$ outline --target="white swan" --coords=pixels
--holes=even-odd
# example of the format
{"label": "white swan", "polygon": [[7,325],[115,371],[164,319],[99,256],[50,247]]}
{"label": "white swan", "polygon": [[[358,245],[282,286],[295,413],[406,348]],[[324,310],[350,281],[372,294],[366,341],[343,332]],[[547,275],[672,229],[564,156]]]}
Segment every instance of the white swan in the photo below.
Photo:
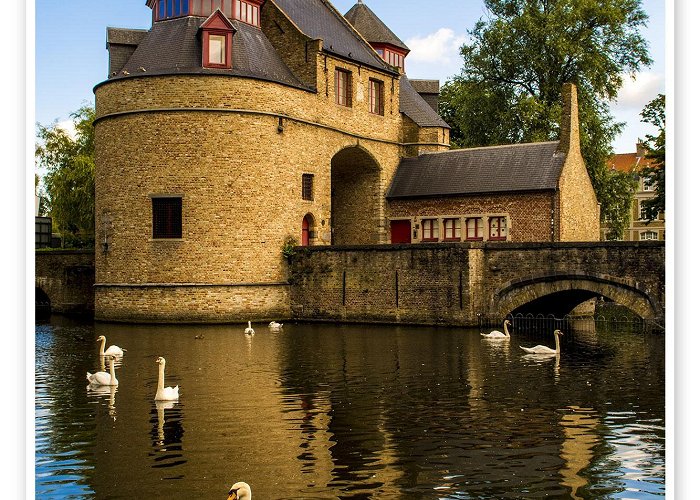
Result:
{"label": "white swan", "polygon": [[91,385],[112,386],[118,386],[118,381],[115,375],[115,371],[114,364],[115,357],[110,355],[109,360],[109,373],[101,371],[92,374],[88,371],[86,377]]}
{"label": "white swan", "polygon": [[245,334],[251,336],[255,334],[255,332],[252,327],[251,325],[251,321],[248,321],[248,326],[244,331]]}
{"label": "white swan", "polygon": [[155,398],[156,401],[173,401],[179,399],[179,385],[174,387],[164,387],[164,377],[166,360],[162,357],[158,357],[156,361],[159,365],[158,383]]}
{"label": "white swan", "polygon": [[556,348],[552,349],[546,346],[540,345],[531,348],[519,347],[528,353],[533,354],[539,354],[554,355],[560,353],[560,347],[559,336],[564,334],[562,331],[558,329],[554,331],[555,344]]}
{"label": "white swan", "polygon": [[100,351],[100,356],[122,356],[126,350],[119,347],[115,345],[112,345],[105,351],[106,337],[102,335],[97,338],[97,342],[101,342]]}
{"label": "white swan", "polygon": [[271,321],[268,326],[271,330],[277,330],[282,329],[283,325],[282,323],[279,323],[275,321]]}
{"label": "white swan", "polygon": [[227,500],[252,500],[252,492],[251,488],[247,483],[243,482],[238,482],[233,484],[229,491]]}
{"label": "white swan", "polygon": [[503,324],[504,329],[505,333],[498,331],[499,330],[494,330],[488,334],[481,333],[481,337],[492,339],[502,339],[511,338],[508,329],[508,325],[511,325],[510,321],[506,319]]}

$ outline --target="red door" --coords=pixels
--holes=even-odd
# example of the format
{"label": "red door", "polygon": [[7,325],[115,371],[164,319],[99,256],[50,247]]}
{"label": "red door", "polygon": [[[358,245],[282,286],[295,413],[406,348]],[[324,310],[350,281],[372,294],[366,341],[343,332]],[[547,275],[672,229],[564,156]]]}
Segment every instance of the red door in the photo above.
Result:
{"label": "red door", "polygon": [[302,238],[301,245],[304,246],[308,246],[309,244],[309,228],[310,224],[309,223],[308,216],[305,216],[302,223]]}
{"label": "red door", "polygon": [[391,239],[391,243],[411,243],[411,220],[394,220],[390,221]]}

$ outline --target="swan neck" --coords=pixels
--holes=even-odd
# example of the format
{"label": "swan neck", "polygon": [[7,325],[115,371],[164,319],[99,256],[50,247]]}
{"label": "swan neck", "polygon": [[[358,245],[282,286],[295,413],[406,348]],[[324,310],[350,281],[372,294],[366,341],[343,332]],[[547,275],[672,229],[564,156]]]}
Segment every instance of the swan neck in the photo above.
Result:
{"label": "swan neck", "polygon": [[100,349],[100,355],[104,356],[105,352],[106,337],[101,340]]}
{"label": "swan neck", "polygon": [[559,335],[556,333],[554,334],[555,338],[555,349],[557,354],[561,353],[560,352],[560,346]]}
{"label": "swan neck", "polygon": [[160,363],[159,367],[158,384],[158,389],[164,389],[164,377],[165,365]]}
{"label": "swan neck", "polygon": [[510,337],[510,335],[508,329],[507,322],[504,322],[504,332],[506,337]]}
{"label": "swan neck", "polygon": [[111,358],[110,361],[109,365],[110,367],[110,378],[112,382],[116,377],[115,373],[115,369],[114,358]]}

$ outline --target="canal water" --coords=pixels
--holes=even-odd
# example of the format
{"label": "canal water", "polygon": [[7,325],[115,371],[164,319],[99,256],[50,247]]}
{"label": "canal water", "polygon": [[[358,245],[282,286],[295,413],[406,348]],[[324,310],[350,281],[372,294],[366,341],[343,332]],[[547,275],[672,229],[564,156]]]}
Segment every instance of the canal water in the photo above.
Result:
{"label": "canal water", "polygon": [[[233,482],[248,481],[256,499],[483,498],[651,498],[665,495],[664,335],[627,331],[565,331],[560,357],[537,358],[526,354],[517,346],[554,345],[552,333],[520,334],[516,328],[509,343],[482,340],[477,329],[321,324],[285,324],[282,332],[271,333],[265,325],[254,323],[255,337],[246,338],[243,325],[210,326],[83,323],[54,316],[49,323],[36,325],[35,495],[41,498],[158,498],[175,499],[224,498]],[[128,351],[116,369],[118,388],[95,391],[87,388],[86,372],[100,369],[98,335]],[[165,386],[180,386],[179,402],[155,403],[159,356],[166,358]]]}

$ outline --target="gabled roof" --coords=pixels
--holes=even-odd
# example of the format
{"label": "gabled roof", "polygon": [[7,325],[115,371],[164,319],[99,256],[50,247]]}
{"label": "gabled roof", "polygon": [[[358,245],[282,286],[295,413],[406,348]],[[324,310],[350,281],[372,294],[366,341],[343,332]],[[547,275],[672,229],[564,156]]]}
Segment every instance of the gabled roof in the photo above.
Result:
{"label": "gabled roof", "polygon": [[304,34],[312,38],[323,40],[323,50],[346,59],[350,59],[380,70],[396,74],[396,70],[380,58],[376,52],[341,14],[326,0],[272,0],[292,21]]}
{"label": "gabled roof", "polygon": [[239,21],[230,21],[234,31],[232,43],[232,69],[215,69],[202,67],[202,42],[199,33],[201,25],[205,22],[205,18],[189,16],[155,23],[145,36],[123,68],[115,75],[110,75],[111,80],[139,76],[178,74],[215,74],[250,77],[277,82],[292,86],[306,89],[307,87],[298,80],[284,63],[267,38],[260,29]]}
{"label": "gabled roof", "polygon": [[411,85],[418,93],[435,94],[439,94],[439,80],[415,79],[408,79]]}
{"label": "gabled roof", "polygon": [[638,172],[651,164],[650,160],[644,157],[639,157],[637,153],[625,153],[623,154],[616,154],[610,157],[607,163],[609,169],[628,173],[633,172]]}
{"label": "gabled roof", "polygon": [[564,154],[557,151],[558,141],[474,148],[424,154],[416,157],[402,159],[386,196],[388,199],[467,195],[508,192],[553,190],[557,188],[565,158]]}
{"label": "gabled roof", "polygon": [[405,114],[419,126],[424,127],[436,127],[451,128],[430,105],[418,94],[405,74],[400,77],[400,87],[399,108],[400,112]]}
{"label": "gabled roof", "polygon": [[371,9],[360,0],[343,16],[362,34],[365,39],[371,43],[379,43],[390,44],[406,51],[410,50],[376,15]]}

